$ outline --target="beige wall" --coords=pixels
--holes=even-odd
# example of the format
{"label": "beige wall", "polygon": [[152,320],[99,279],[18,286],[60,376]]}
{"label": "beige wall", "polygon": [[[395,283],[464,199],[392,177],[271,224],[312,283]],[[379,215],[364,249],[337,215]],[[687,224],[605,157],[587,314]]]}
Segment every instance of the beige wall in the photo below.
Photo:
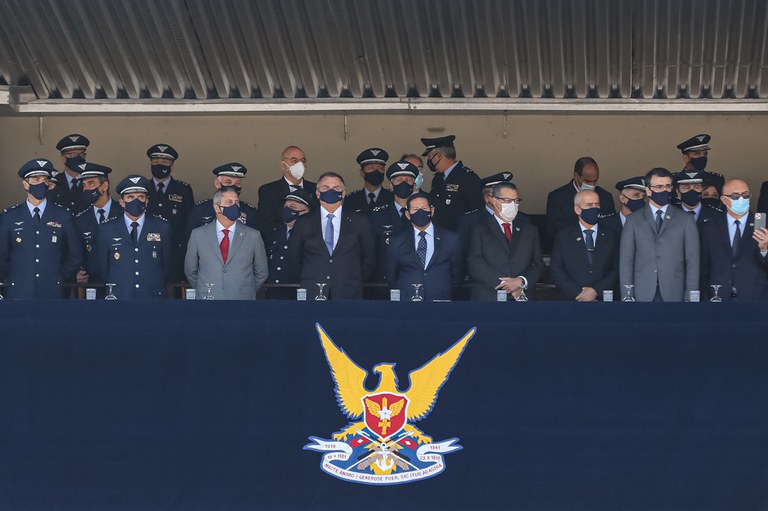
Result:
{"label": "beige wall", "polygon": [[403,152],[420,152],[419,137],[455,133],[459,157],[482,177],[503,170],[512,170],[525,202],[522,209],[530,213],[544,212],[547,192],[570,179],[573,163],[578,156],[592,155],[601,167],[601,185],[613,191],[617,180],[642,173],[654,166],[663,166],[675,171],[683,167],[675,144],[702,131],[712,136],[709,170],[724,172],[725,176],[745,178],[757,194],[761,182],[768,179],[764,148],[768,143],[768,115],[592,114],[509,114],[505,140],[503,114],[454,114],[413,113],[379,114],[357,113],[348,114],[346,140],[343,114],[308,114],[204,116],[47,116],[42,119],[42,141],[37,116],[14,115],[0,109],[0,164],[4,174],[0,179],[0,205],[7,206],[20,201],[23,196],[16,172],[23,162],[43,156],[61,164],[54,144],[63,136],[72,132],[84,134],[92,140],[87,160],[111,166],[114,170],[113,187],[121,177],[134,172],[150,175],[145,150],[154,143],[167,142],[181,153],[173,174],[193,185],[197,199],[208,198],[212,189],[212,167],[232,161],[243,163],[249,170],[242,197],[255,204],[257,187],[280,176],[278,162],[281,149],[290,143],[303,147],[309,160],[307,176],[313,180],[323,171],[334,170],[346,176],[349,190],[361,187],[354,158],[364,148],[378,145],[389,151],[392,161]]}

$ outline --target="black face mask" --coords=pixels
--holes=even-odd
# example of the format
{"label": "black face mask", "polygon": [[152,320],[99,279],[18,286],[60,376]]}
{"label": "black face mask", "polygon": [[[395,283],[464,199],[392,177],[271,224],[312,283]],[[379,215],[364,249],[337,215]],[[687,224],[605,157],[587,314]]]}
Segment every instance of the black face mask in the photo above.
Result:
{"label": "black face mask", "polygon": [[383,182],[384,176],[381,172],[377,171],[371,171],[373,172],[364,173],[364,180],[370,184],[374,186],[379,186]]}
{"label": "black face mask", "polygon": [[418,210],[410,215],[410,220],[415,226],[420,227],[425,227],[430,223],[431,219],[431,212],[426,210]]}
{"label": "black face mask", "polygon": [[427,165],[431,172],[437,172],[437,170],[436,165],[432,162],[432,158],[428,158],[427,161]]}
{"label": "black face mask", "polygon": [[702,156],[704,157],[690,158],[690,162],[693,168],[698,171],[703,171],[706,167],[708,158],[706,156]]}
{"label": "black face mask", "polygon": [[404,181],[396,185],[393,185],[392,189],[395,196],[401,199],[406,199],[413,194],[413,185],[412,185],[405,181]]}
{"label": "black face mask", "polygon": [[283,208],[282,215],[282,221],[287,224],[297,219],[300,215],[300,213],[286,206]]}
{"label": "black face mask", "polygon": [[81,170],[78,166],[87,162],[82,156],[76,156],[67,159],[65,165],[71,170],[79,174]]}
{"label": "black face mask", "polygon": [[159,180],[165,179],[170,173],[171,167],[167,165],[157,164],[151,164],[151,172],[154,177]]}
{"label": "black face mask", "polygon": [[665,191],[658,192],[652,191],[651,198],[656,204],[662,207],[667,205],[671,202],[672,194],[670,191],[664,190]]}
{"label": "black face mask", "polygon": [[83,190],[83,196],[88,204],[95,204],[98,200],[101,195],[101,193],[98,188],[94,188],[96,189]]}
{"label": "black face mask", "polygon": [[712,197],[713,198],[705,198],[700,200],[702,204],[716,209],[720,209],[721,207],[721,203],[720,199]]}
{"label": "black face mask", "polygon": [[627,198],[627,203],[626,205],[629,210],[633,212],[637,211],[643,208],[645,204],[645,203],[644,199],[631,199]]}
{"label": "black face mask", "polygon": [[701,201],[701,192],[691,189],[681,194],[681,201],[686,205],[690,207],[694,207],[698,205]]}

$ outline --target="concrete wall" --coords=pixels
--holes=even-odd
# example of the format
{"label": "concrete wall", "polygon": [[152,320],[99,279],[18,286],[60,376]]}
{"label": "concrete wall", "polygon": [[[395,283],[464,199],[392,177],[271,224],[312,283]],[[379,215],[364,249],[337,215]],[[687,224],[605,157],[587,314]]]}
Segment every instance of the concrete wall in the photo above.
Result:
{"label": "concrete wall", "polygon": [[244,199],[256,203],[258,186],[280,176],[279,159],[282,148],[292,143],[303,148],[308,156],[308,178],[314,181],[321,172],[335,169],[347,178],[349,191],[362,186],[354,159],[362,149],[377,145],[389,151],[392,160],[404,152],[421,152],[420,137],[456,134],[459,157],[482,177],[503,170],[512,170],[524,200],[523,211],[542,214],[548,191],[569,181],[575,159],[588,154],[597,160],[601,169],[600,185],[613,191],[614,182],[643,172],[656,165],[675,171],[683,167],[676,143],[701,132],[712,134],[709,170],[748,180],[754,194],[768,177],[765,147],[768,143],[768,115],[612,114],[508,114],[505,138],[503,113],[483,114],[435,114],[431,113],[381,114],[353,113],[347,116],[347,133],[343,114],[302,114],[205,116],[43,116],[41,131],[39,117],[15,115],[0,109],[0,205],[7,206],[20,201],[23,196],[16,172],[21,164],[35,157],[45,157],[61,164],[55,144],[64,134],[82,133],[92,140],[87,159],[113,167],[113,185],[127,174],[137,172],[150,176],[146,148],[161,141],[172,145],[181,153],[173,175],[192,184],[197,200],[211,196],[213,167],[232,161],[243,163],[249,170],[243,193]]}

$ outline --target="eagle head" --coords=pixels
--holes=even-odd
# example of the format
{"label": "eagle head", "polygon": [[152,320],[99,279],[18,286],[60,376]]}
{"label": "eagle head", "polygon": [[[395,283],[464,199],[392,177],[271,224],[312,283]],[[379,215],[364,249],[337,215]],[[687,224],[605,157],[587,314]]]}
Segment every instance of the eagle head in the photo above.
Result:
{"label": "eagle head", "polygon": [[379,384],[375,392],[385,392],[398,393],[397,384],[397,377],[394,370],[396,364],[392,363],[380,363],[373,367],[373,372],[380,375],[380,379]]}

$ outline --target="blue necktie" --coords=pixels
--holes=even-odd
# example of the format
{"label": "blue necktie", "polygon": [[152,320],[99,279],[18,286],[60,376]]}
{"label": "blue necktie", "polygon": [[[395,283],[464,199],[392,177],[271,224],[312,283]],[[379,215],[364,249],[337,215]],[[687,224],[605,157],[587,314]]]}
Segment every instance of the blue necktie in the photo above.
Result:
{"label": "blue necktie", "polygon": [[329,254],[331,256],[333,252],[334,238],[334,228],[333,224],[334,214],[327,214],[327,222],[325,230],[324,238]]}
{"label": "blue necktie", "polygon": [[656,221],[657,233],[660,232],[662,225],[663,221],[662,216],[662,210],[657,210],[656,213]]}
{"label": "blue necktie", "polygon": [[737,255],[738,249],[741,239],[740,225],[740,221],[738,219],[734,221],[735,227],[735,231],[732,242],[732,252],[735,257]]}

